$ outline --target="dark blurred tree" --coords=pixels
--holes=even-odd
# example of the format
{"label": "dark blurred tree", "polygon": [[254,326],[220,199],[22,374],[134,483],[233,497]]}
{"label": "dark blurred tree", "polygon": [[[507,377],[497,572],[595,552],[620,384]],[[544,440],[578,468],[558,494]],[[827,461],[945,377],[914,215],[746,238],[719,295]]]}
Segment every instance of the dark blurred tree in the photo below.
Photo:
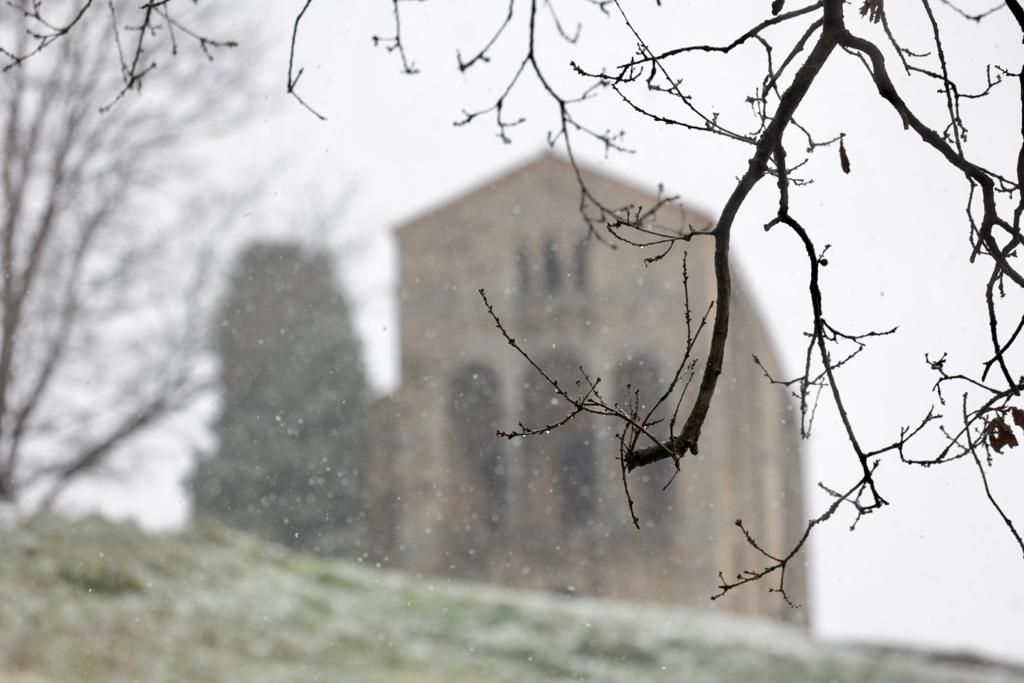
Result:
{"label": "dark blurred tree", "polygon": [[324,553],[356,554],[365,544],[364,475],[358,462],[366,443],[366,390],[360,346],[352,328],[348,307],[335,284],[333,267],[327,255],[310,253],[294,243],[256,242],[244,250],[230,279],[220,314],[216,319],[216,348],[221,364],[222,412],[214,428],[221,444],[217,455],[200,461],[192,482],[197,516],[211,516],[290,547]]}

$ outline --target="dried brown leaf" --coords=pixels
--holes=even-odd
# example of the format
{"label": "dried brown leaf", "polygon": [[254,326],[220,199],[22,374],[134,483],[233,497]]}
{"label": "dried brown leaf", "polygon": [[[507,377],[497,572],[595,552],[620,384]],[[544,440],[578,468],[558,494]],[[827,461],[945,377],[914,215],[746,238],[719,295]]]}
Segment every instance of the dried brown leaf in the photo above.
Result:
{"label": "dried brown leaf", "polygon": [[999,454],[1004,447],[1016,448],[1019,445],[1018,440],[1002,416],[1000,416],[986,423],[985,432],[988,437],[990,446]]}
{"label": "dried brown leaf", "polygon": [[879,23],[884,17],[884,0],[864,0],[859,11],[861,16],[867,16],[870,22],[875,23]]}
{"label": "dried brown leaf", "polygon": [[841,168],[845,174],[849,174],[851,169],[850,163],[844,143],[844,142],[841,138],[840,141],[839,152]]}

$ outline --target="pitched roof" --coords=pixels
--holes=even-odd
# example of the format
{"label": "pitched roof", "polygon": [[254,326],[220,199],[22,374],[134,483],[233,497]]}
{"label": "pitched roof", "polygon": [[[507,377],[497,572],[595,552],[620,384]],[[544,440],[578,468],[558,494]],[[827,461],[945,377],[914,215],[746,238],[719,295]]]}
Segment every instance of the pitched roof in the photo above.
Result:
{"label": "pitched roof", "polygon": [[[567,158],[548,149],[544,149],[531,160],[503,171],[447,198],[399,225],[397,229],[401,231],[411,228],[456,206],[473,202],[478,197],[494,190],[520,176],[529,175],[545,169],[557,169],[564,173],[581,174],[627,189],[636,194],[647,195],[654,198],[656,193],[629,180],[610,173],[605,169],[597,169],[577,160],[575,165]],[[684,204],[687,213],[694,216],[695,222],[710,224],[714,221],[703,212]]]}

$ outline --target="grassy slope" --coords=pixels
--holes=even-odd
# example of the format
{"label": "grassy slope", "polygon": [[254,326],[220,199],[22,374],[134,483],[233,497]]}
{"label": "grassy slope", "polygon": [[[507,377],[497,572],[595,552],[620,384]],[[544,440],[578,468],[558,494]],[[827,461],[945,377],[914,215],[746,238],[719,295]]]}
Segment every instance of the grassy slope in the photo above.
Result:
{"label": "grassy slope", "polygon": [[670,608],[545,595],[416,579],[344,563],[301,556],[210,525],[176,538],[149,538],[129,527],[96,522],[70,524],[48,521],[28,531],[0,531],[0,680],[21,683],[218,681],[301,683],[306,681],[387,682],[593,681],[794,682],[1024,681],[1017,671],[936,665],[909,653],[854,650],[815,644],[798,630],[778,625]]}

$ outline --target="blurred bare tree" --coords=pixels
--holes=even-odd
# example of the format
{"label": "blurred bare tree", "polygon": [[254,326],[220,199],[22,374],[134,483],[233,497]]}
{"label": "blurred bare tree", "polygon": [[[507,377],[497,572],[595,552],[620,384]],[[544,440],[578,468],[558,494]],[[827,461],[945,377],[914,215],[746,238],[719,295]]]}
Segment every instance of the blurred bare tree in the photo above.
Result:
{"label": "blurred bare tree", "polygon": [[[42,2],[19,8],[15,2],[3,9],[0,32],[16,41],[2,52],[12,61],[0,79],[0,332],[0,501],[29,503],[30,507],[47,508],[74,479],[101,468],[131,438],[189,404],[208,381],[200,360],[207,302],[202,288],[213,253],[212,230],[217,217],[230,209],[230,199],[204,186],[178,193],[174,172],[189,168],[186,148],[231,119],[230,101],[217,86],[232,74],[207,70],[203,56],[181,55],[145,98],[133,97],[140,78],[125,71],[125,54],[114,22],[126,3],[103,3],[109,12],[80,13],[75,19],[75,39],[57,40],[66,32],[44,22]],[[174,52],[173,35],[166,32],[148,42]],[[40,35],[40,24],[54,29],[49,39]],[[150,3],[150,11],[165,13],[164,3]]]}
{"label": "blurred bare tree", "polygon": [[[203,8],[198,7],[199,1],[161,0],[133,3],[122,0],[75,0],[71,2],[54,3],[43,0],[11,0],[3,9],[5,15],[0,24],[0,70],[5,72],[13,70],[52,47],[65,42],[100,41],[109,44],[104,49],[117,65],[120,77],[116,88],[109,93],[104,109],[110,107],[130,91],[139,91],[148,75],[157,69],[156,54],[176,56],[183,42],[194,44],[208,60],[212,60],[216,51],[237,46],[236,41],[216,39],[194,29],[194,25],[200,25],[205,30],[211,22],[206,2]],[[105,22],[107,29],[102,37],[97,34],[97,22]],[[116,49],[116,53],[109,54],[109,49]]]}

